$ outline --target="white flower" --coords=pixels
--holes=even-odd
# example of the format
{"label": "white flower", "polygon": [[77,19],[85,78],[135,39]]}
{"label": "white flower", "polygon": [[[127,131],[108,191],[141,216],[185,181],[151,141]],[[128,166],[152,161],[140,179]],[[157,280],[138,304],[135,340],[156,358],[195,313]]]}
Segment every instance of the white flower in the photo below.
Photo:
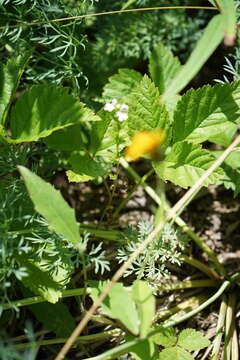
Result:
{"label": "white flower", "polygon": [[117,100],[115,99],[111,99],[113,100],[109,103],[106,103],[104,107],[104,110],[107,111],[111,112],[116,109],[117,105]]}
{"label": "white flower", "polygon": [[120,122],[122,122],[128,119],[128,115],[127,112],[118,111],[116,114],[117,117]]}
{"label": "white flower", "polygon": [[122,104],[120,107],[121,112],[128,112],[128,105],[126,104]]}

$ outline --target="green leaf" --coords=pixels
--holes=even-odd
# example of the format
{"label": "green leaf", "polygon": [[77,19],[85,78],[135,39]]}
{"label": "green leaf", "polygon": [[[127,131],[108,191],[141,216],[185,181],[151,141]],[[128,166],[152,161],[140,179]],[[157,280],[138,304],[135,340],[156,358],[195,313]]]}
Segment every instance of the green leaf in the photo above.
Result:
{"label": "green leaf", "polygon": [[194,360],[194,358],[185,350],[177,346],[176,347],[168,348],[167,348],[160,352],[159,359],[160,360]]}
{"label": "green leaf", "polygon": [[120,151],[125,147],[128,142],[127,126],[126,121],[120,124],[113,114],[102,110],[98,113],[102,120],[98,122],[93,123],[91,128],[90,139],[90,143],[89,152],[96,156],[101,156],[107,161],[115,161],[120,155]]}
{"label": "green leaf", "polygon": [[186,86],[194,77],[199,71],[221,42],[223,38],[223,15],[216,15],[211,19],[206,28],[202,36],[198,42],[195,48],[191,54],[187,62],[181,69],[174,78],[162,96],[162,100],[165,101],[177,94],[186,87]]}
{"label": "green leaf", "polygon": [[206,347],[210,345],[210,341],[202,335],[202,333],[193,329],[188,328],[181,331],[181,332],[178,339],[178,346],[180,346],[185,349],[188,350],[192,351],[201,349]]}
{"label": "green leaf", "polygon": [[81,124],[77,124],[75,125],[66,127],[66,128],[56,131],[46,138],[44,140],[45,143],[50,147],[57,150],[66,151],[77,151],[85,149],[86,145],[85,147],[84,140],[85,140],[83,131],[82,126]]}
{"label": "green leaf", "polygon": [[172,52],[166,47],[160,43],[154,50],[151,56],[149,66],[149,71],[152,78],[156,86],[157,86],[161,95],[167,88],[180,69],[181,65],[178,58],[173,56]]}
{"label": "green leaf", "polygon": [[93,114],[91,110],[84,107],[84,105],[72,96],[68,94],[68,89],[57,86],[38,85],[25,92],[17,102],[12,111],[11,118],[11,123],[12,137],[15,143],[34,141],[38,140],[40,138],[46,137],[55,131],[74,124],[82,122],[95,121],[100,119]]}
{"label": "green leaf", "polygon": [[[181,187],[186,188],[195,184],[195,183],[201,176],[212,164],[215,159],[208,151],[203,149],[198,145],[193,144],[185,142],[181,142],[175,144],[170,152],[163,161],[153,163],[154,168],[158,175],[164,180],[168,180]],[[203,184],[205,186],[216,183],[220,179],[223,174],[222,170],[216,169],[208,178]]]}
{"label": "green leaf", "polygon": [[103,90],[103,97],[105,101],[106,101],[110,100],[114,98],[118,100],[123,100],[121,101],[127,102],[129,95],[132,91],[142,79],[142,75],[136,71],[128,69],[119,69],[118,74],[116,74],[110,77],[107,84],[105,86]]}
{"label": "green leaf", "polygon": [[121,10],[123,10],[127,8],[133,4],[137,2],[137,0],[130,0],[126,1],[126,3],[122,6]]}
{"label": "green leaf", "polygon": [[129,118],[127,121],[129,132],[131,136],[137,131],[148,130],[163,129],[168,137],[170,130],[170,121],[168,113],[166,109],[165,105],[160,103],[160,97],[158,89],[150,79],[145,75],[142,80],[132,93],[129,103]]}
{"label": "green leaf", "polygon": [[[137,335],[139,331],[139,321],[135,303],[132,299],[132,295],[130,289],[123,287],[123,285],[117,282],[110,291],[108,296],[106,297],[101,306],[104,312],[111,318],[120,320],[125,326],[128,329],[134,334]],[[91,296],[94,302],[97,298],[100,295],[107,283],[101,282],[95,282],[95,288],[92,286],[93,282],[89,285],[91,286],[91,290],[90,296]]]}
{"label": "green leaf", "polygon": [[19,170],[24,180],[30,196],[35,206],[36,210],[44,217],[45,217],[50,227],[56,232],[60,234],[66,238],[70,242],[76,245],[81,251],[80,242],[79,228],[75,218],[74,210],[70,208],[66,201],[64,200],[59,191],[58,191],[51,185],[46,182],[26,168],[22,166],[18,166]]}
{"label": "green leaf", "polygon": [[103,158],[98,157],[92,158],[88,155],[72,154],[69,160],[70,165],[72,166],[72,170],[68,170],[66,173],[70,182],[82,182],[92,180],[99,177],[103,176],[107,173],[108,173],[111,167],[111,163],[107,163]]}
{"label": "green leaf", "polygon": [[237,129],[237,123],[239,123],[240,117],[240,113],[239,109],[240,103],[240,82],[238,81],[229,84],[220,85],[219,84],[212,87],[208,85],[196,90],[190,90],[185,94],[181,98],[177,105],[174,115],[173,130],[173,143],[185,140],[195,143],[199,143],[208,140],[218,144],[227,146],[231,141]]}
{"label": "green leaf", "polygon": [[237,17],[236,10],[237,8],[234,2],[234,0],[217,0],[217,2],[222,12],[224,21],[223,20],[224,26],[224,30],[225,34],[224,41],[225,45],[229,45],[230,46],[234,45],[234,42],[236,37],[237,21]]}
{"label": "green leaf", "polygon": [[6,65],[1,64],[0,67],[0,131],[1,129],[1,125],[3,126],[5,122],[8,110],[10,106],[11,102],[19,83],[21,77],[25,67],[29,59],[29,51],[23,56],[19,55],[18,57],[9,59]]}
{"label": "green leaf", "polygon": [[155,299],[153,295],[152,296],[152,291],[147,283],[143,281],[139,280],[135,281],[132,288],[132,292],[133,298],[137,305],[138,312],[140,321],[140,337],[144,337],[148,334],[150,327],[152,323],[155,312]]}
{"label": "green leaf", "polygon": [[65,285],[70,281],[70,275],[72,271],[72,268],[70,268],[64,264],[63,264],[56,269],[56,272],[50,274],[46,269],[47,261],[37,262],[22,256],[18,256],[17,260],[19,264],[27,269],[28,276],[21,279],[21,282],[35,294],[39,295],[44,297],[44,299],[52,303],[56,303],[62,295],[62,291],[65,289]]}
{"label": "green leaf", "polygon": [[160,327],[155,327],[154,330],[155,330],[158,328],[159,328],[160,332],[156,334],[151,337],[152,340],[158,345],[160,345],[166,347],[170,347],[174,346],[177,342],[177,338],[176,334],[175,329],[171,327],[167,328],[161,328],[161,325]]}
{"label": "green leaf", "polygon": [[52,304],[48,303],[41,303],[35,304],[30,306],[30,309],[34,314],[37,319],[47,330],[55,333],[57,337],[61,337],[62,338],[70,336],[75,327],[75,321],[73,317],[69,311],[67,306],[65,304],[61,303]]}
{"label": "green leaf", "polygon": [[[130,352],[133,357],[138,360],[157,360],[158,358],[157,350],[155,345],[152,341],[152,339],[147,339],[134,346],[130,349]],[[129,340],[133,340],[135,338],[132,336],[126,336],[126,340],[129,341]]]}

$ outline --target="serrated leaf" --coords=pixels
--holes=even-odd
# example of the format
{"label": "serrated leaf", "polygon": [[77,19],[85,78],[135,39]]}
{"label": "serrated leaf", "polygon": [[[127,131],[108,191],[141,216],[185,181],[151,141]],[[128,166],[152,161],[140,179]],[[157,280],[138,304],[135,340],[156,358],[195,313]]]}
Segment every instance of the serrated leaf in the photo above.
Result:
{"label": "serrated leaf", "polygon": [[146,282],[140,280],[136,280],[138,281],[135,281],[132,287],[132,292],[133,300],[136,302],[140,321],[140,337],[144,337],[148,334],[150,327],[152,323],[155,312],[155,298],[152,294],[152,290],[151,289]]}
{"label": "serrated leaf", "polygon": [[92,158],[88,155],[73,154],[69,159],[69,162],[72,167],[72,170],[68,170],[66,173],[70,182],[82,182],[92,180],[99,177],[103,176],[109,171],[111,167],[111,163],[107,163],[103,158],[98,157]]}
{"label": "serrated leaf", "polygon": [[27,268],[28,276],[21,279],[22,283],[34,293],[34,294],[43,296],[45,300],[46,300],[52,303],[56,303],[62,295],[62,291],[64,290],[66,285],[70,279],[70,275],[72,271],[72,269],[65,265],[58,266],[57,270],[54,274],[50,274],[46,269],[47,262],[45,261],[37,262],[33,260],[25,258],[22,256],[17,258],[20,265]]}
{"label": "serrated leaf", "polygon": [[105,86],[103,90],[103,98],[106,102],[109,100],[114,99],[121,100],[125,102],[127,102],[129,95],[132,91],[142,79],[142,75],[136,71],[135,70],[125,69],[119,69],[118,74],[116,74],[112,76],[108,79],[108,83]]}
{"label": "serrated leaf", "polygon": [[194,360],[194,358],[185,350],[177,346],[176,347],[168,348],[167,348],[160,352],[159,359],[160,360]]}
{"label": "serrated leaf", "polygon": [[167,88],[180,69],[181,65],[178,58],[173,56],[172,51],[160,43],[154,50],[151,56],[149,66],[149,71],[152,78],[156,86],[157,86],[161,95]]}
{"label": "serrated leaf", "polygon": [[171,82],[162,97],[162,100],[165,101],[177,94],[186,87],[186,86],[194,77],[199,71],[221,42],[223,38],[223,24],[224,20],[222,15],[215,15],[210,21],[204,31],[202,36],[198,42],[195,48],[192,52],[188,60],[184,66],[180,70]]}
{"label": "serrated leaf", "polygon": [[230,143],[237,129],[237,123],[239,123],[240,113],[239,109],[240,105],[240,82],[237,81],[230,84],[226,84],[222,85],[218,84],[212,87],[208,85],[196,90],[190,90],[185,94],[181,98],[177,105],[174,115],[173,130],[173,143],[185,140],[195,143],[199,143],[208,140],[226,146]]}
{"label": "serrated leaf", "polygon": [[45,137],[44,141],[47,145],[48,146],[54,149],[64,151],[79,151],[85,149],[83,128],[82,130],[82,124],[77,124],[75,125],[66,127],[66,128],[56,131],[46,138]]}
{"label": "serrated leaf", "polygon": [[[111,318],[120,320],[133,334],[137,335],[139,331],[139,321],[135,303],[132,299],[132,295],[130,291],[121,284],[117,283],[110,291],[108,295],[104,300],[101,306],[104,312]],[[91,290],[90,295],[95,302],[97,298],[100,295],[107,283],[108,282],[90,282]],[[91,286],[95,284],[95,287]]]}
{"label": "serrated leaf", "polygon": [[58,191],[51,185],[46,182],[38,176],[23,166],[18,166],[19,170],[25,182],[27,189],[36,209],[47,221],[49,225],[53,230],[62,235],[66,238],[66,240],[76,245],[80,244],[79,228],[75,218],[74,210],[70,208],[66,201],[64,200],[59,191]]}
{"label": "serrated leaf", "polygon": [[18,86],[21,77],[25,67],[29,59],[29,52],[23,56],[19,55],[18,57],[9,59],[6,65],[1,64],[0,67],[0,126],[4,125],[9,107],[11,103],[13,96]]}
{"label": "serrated leaf", "polygon": [[[193,144],[185,142],[181,142],[175,144],[170,152],[163,161],[153,163],[154,168],[158,175],[164,180],[168,180],[172,182],[176,185],[186,188],[195,184],[195,183],[201,176],[212,164],[215,159],[207,150],[203,149],[198,145]],[[218,169],[214,172],[213,172],[203,184],[205,186],[216,183],[220,179],[223,174],[222,169]]]}
{"label": "serrated leaf", "polygon": [[[158,345],[160,345],[166,347],[171,347],[177,343],[177,338],[175,329],[171,327],[167,328],[161,328],[161,325],[159,328],[159,333],[156,334],[151,337],[152,340]],[[156,327],[153,329],[155,330],[158,328]]]}
{"label": "serrated leaf", "polygon": [[12,139],[15,143],[35,141],[41,138],[49,136],[53,132],[63,128],[77,123],[91,121],[96,121],[100,119],[97,116],[93,114],[91,110],[85,107],[83,103],[80,102],[71,95],[68,94],[68,89],[57,86],[38,85],[25,92],[17,102],[12,111],[11,116],[11,121]]}
{"label": "serrated leaf", "polygon": [[75,321],[73,317],[69,311],[67,306],[65,304],[61,303],[52,304],[48,303],[41,303],[35,304],[30,306],[30,309],[34,314],[37,319],[47,330],[55,333],[57,337],[61,337],[62,338],[70,336],[75,327]]}
{"label": "serrated leaf", "polygon": [[168,113],[166,109],[165,105],[160,103],[160,97],[158,89],[150,79],[145,75],[142,80],[139,84],[134,90],[129,101],[129,118],[127,121],[130,136],[134,135],[137,131],[161,129],[164,130],[168,140],[169,137],[170,127],[170,121]]}
{"label": "serrated leaf", "polygon": [[206,347],[210,345],[210,341],[206,338],[204,337],[202,333],[193,329],[188,328],[181,331],[181,332],[178,339],[178,345],[187,350],[193,351],[195,350],[199,350]]}
{"label": "serrated leaf", "polygon": [[217,0],[217,2],[222,12],[224,20],[224,30],[225,34],[224,41],[225,45],[231,46],[235,44],[234,43],[236,37],[237,21],[236,6],[234,2],[234,0]]}

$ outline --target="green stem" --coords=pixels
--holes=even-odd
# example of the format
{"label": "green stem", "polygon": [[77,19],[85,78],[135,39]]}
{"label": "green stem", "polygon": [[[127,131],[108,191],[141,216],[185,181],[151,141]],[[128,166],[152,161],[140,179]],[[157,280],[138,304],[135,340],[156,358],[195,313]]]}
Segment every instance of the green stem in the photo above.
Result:
{"label": "green stem", "polygon": [[169,284],[161,285],[157,287],[157,290],[160,291],[168,291],[183,289],[195,288],[202,287],[216,287],[218,283],[217,284],[216,280],[206,279],[202,279],[200,280],[193,280],[180,282]]}
{"label": "green stem", "polygon": [[[107,338],[115,336],[119,336],[121,332],[120,333],[119,329],[113,329],[115,330],[111,330],[96,334],[87,335],[83,336],[80,336],[76,338],[76,342],[83,343],[93,342],[101,340]],[[58,338],[56,339],[52,339],[39,341],[20,344],[15,345],[14,347],[19,350],[24,349],[28,347],[32,347],[45,346],[49,345],[65,343],[67,340],[67,338]]]}
{"label": "green stem", "polygon": [[211,358],[210,360],[216,360],[219,358],[219,354],[221,343],[222,337],[224,333],[224,328],[226,313],[227,309],[226,296],[223,296],[223,300],[222,300],[219,313],[217,326],[216,331],[216,336],[213,342],[213,346]]}
{"label": "green stem", "polygon": [[[28,298],[27,298],[15,301],[10,302],[12,303],[2,305],[3,310],[5,310],[13,308],[15,305],[15,307],[19,307],[26,306],[43,302],[44,302],[48,301],[43,297],[41,296],[36,296]],[[62,298],[76,296],[83,295],[84,291],[84,289],[82,288],[79,288],[75,289],[71,289],[63,291],[62,296]]]}
{"label": "green stem", "polygon": [[[215,254],[205,243],[198,235],[194,233],[186,223],[178,216],[177,217],[173,219],[180,228],[202,249],[209,257],[212,261],[219,273],[225,276],[226,272],[224,267],[220,264]],[[162,202],[160,198],[152,188],[144,182],[142,185],[145,190],[152,199],[160,206],[162,206]],[[124,167],[135,180],[139,181],[141,178],[123,157],[120,160],[120,164]],[[166,209],[168,211],[170,207],[166,204],[165,203]]]}
{"label": "green stem", "polygon": [[226,317],[225,332],[224,351],[224,360],[231,360],[232,358],[231,354],[232,346],[232,339],[234,331],[235,325],[234,313],[235,311],[236,297],[234,293],[232,295],[230,292],[227,306]]}
{"label": "green stem", "polygon": [[180,323],[185,321],[194,316],[204,309],[219,298],[230,285],[231,284],[230,281],[224,281],[223,283],[217,292],[211,297],[197,308],[189,312],[185,315],[175,320],[167,322],[166,321],[163,325],[164,328],[175,326]]}
{"label": "green stem", "polygon": [[219,275],[212,269],[203,263],[198,260],[194,259],[194,258],[183,255],[182,257],[184,262],[191,265],[195,267],[207,275],[213,280],[219,280]]}

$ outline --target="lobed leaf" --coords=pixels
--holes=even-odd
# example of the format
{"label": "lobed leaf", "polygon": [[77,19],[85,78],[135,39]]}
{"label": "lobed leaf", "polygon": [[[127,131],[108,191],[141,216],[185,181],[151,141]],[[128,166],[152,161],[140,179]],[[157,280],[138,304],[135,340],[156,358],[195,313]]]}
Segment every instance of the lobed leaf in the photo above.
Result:
{"label": "lobed leaf", "polygon": [[194,360],[193,356],[191,355],[185,350],[177,346],[171,348],[167,348],[160,352],[159,359],[160,360]]}
{"label": "lobed leaf", "polygon": [[[171,327],[167,328],[163,328],[159,327],[160,329],[159,333],[156,334],[151,337],[152,340],[158,345],[160,345],[166,347],[170,347],[174,346],[177,342],[177,338],[175,329]],[[156,329],[155,327],[154,329]]]}
{"label": "lobed leaf", "polygon": [[80,241],[79,228],[75,218],[74,210],[70,208],[66,201],[64,200],[59,191],[58,191],[51,185],[46,182],[38,176],[23,166],[18,166],[19,170],[24,180],[30,196],[35,206],[36,211],[38,211],[47,221],[50,227],[56,232],[60,234],[66,238],[66,240],[78,246],[80,251]]}
{"label": "lobed leaf", "polygon": [[199,350],[206,347],[210,345],[210,341],[205,337],[204,337],[202,333],[193,329],[188,328],[181,331],[181,332],[178,339],[178,345],[187,350],[193,351],[195,350]]}
{"label": "lobed leaf", "polygon": [[218,84],[212,87],[208,85],[196,90],[191,89],[187,93],[183,95],[178,103],[174,114],[173,131],[173,143],[185,140],[195,143],[199,143],[208,140],[218,144],[228,146],[237,130],[237,125],[240,121],[240,81],[236,81],[230,84],[226,84],[222,85]]}
{"label": "lobed leaf", "polygon": [[[212,164],[215,158],[206,150],[202,149],[199,145],[195,145],[187,142],[179,142],[174,145],[171,151],[162,162],[154,162],[153,165],[155,170],[160,177],[164,180],[168,180],[181,187],[186,188],[193,185]],[[218,169],[214,172],[213,172],[203,184],[205,186],[216,183],[223,175],[222,169]]]}
{"label": "lobed leaf", "polygon": [[55,131],[74,124],[82,122],[95,121],[100,120],[90,109],[85,108],[84,104],[80,102],[72,96],[68,94],[68,89],[57,86],[38,85],[25,92],[17,102],[12,111],[11,118],[11,123],[12,137],[14,142],[17,143],[35,141],[41,138],[46,137]]}

